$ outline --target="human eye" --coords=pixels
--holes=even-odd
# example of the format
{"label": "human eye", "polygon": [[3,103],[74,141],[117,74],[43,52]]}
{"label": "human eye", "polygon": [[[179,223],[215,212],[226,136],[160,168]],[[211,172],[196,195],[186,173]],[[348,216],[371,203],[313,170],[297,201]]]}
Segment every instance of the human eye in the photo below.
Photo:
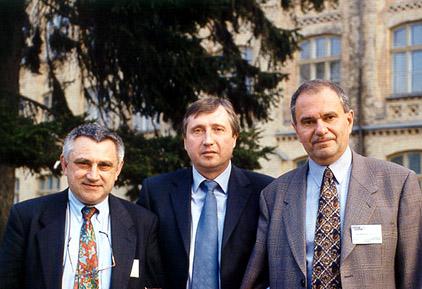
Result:
{"label": "human eye", "polygon": [[78,159],[74,161],[75,164],[78,168],[86,170],[90,168],[91,167],[91,163],[87,160],[83,159]]}
{"label": "human eye", "polygon": [[305,118],[301,120],[301,124],[304,126],[311,126],[315,121],[314,119],[310,118]]}
{"label": "human eye", "polygon": [[102,162],[98,163],[98,166],[99,170],[104,171],[108,171],[112,169],[113,165],[112,163],[106,162]]}
{"label": "human eye", "polygon": [[225,128],[223,127],[218,126],[213,128],[214,132],[218,133],[219,134],[223,133],[225,132]]}
{"label": "human eye", "polygon": [[200,135],[202,134],[204,130],[200,127],[197,127],[192,129],[192,134],[196,135]]}
{"label": "human eye", "polygon": [[324,120],[328,122],[332,121],[336,119],[336,114],[327,114],[324,118]]}

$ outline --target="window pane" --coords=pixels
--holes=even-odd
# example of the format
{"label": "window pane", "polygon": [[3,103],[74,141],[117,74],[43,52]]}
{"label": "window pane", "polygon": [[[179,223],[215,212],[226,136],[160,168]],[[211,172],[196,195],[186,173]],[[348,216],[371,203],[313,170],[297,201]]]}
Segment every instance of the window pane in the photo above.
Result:
{"label": "window pane", "polygon": [[305,41],[300,44],[301,52],[300,56],[301,58],[302,59],[309,59],[310,57],[310,43],[309,41]]}
{"label": "window pane", "polygon": [[422,44],[422,23],[417,23],[419,24],[412,25],[411,30],[411,37],[412,39],[411,44],[414,45],[418,45]]}
{"label": "window pane", "polygon": [[391,157],[391,161],[397,164],[402,165],[403,165],[403,157],[401,154],[400,156],[396,156],[392,158]]}
{"label": "window pane", "polygon": [[405,53],[395,53],[393,56],[393,61],[394,81],[393,79],[394,85],[394,93],[400,93],[407,92],[407,84],[406,57]]}
{"label": "window pane", "polygon": [[310,80],[310,66],[309,64],[305,64],[300,66],[300,78],[301,82],[303,82],[309,80]]}
{"label": "window pane", "polygon": [[241,50],[242,58],[248,62],[248,64],[252,65],[253,61],[253,51],[251,47],[243,47]]}
{"label": "window pane", "polygon": [[330,63],[330,80],[338,84],[340,83],[340,61],[334,61]]}
{"label": "window pane", "polygon": [[406,31],[405,27],[395,30],[394,33],[393,48],[403,47],[406,46]]}
{"label": "window pane", "polygon": [[319,58],[327,56],[326,41],[328,39],[324,38],[317,38],[316,41],[316,57]]}
{"label": "window pane", "polygon": [[412,53],[412,92],[418,92],[422,91],[422,51],[416,51]]}
{"label": "window pane", "polygon": [[341,45],[340,38],[336,37],[332,37],[331,40],[331,56],[339,56],[341,52]]}
{"label": "window pane", "polygon": [[409,161],[409,169],[413,170],[415,173],[420,174],[421,174],[421,153],[418,152],[408,153]]}
{"label": "window pane", "polygon": [[314,76],[318,79],[325,79],[325,63],[317,63],[316,66],[316,76]]}

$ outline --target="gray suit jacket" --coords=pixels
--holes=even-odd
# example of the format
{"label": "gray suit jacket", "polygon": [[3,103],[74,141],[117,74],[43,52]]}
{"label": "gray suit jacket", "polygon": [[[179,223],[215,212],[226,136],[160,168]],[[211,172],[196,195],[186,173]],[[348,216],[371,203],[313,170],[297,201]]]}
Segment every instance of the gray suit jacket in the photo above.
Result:
{"label": "gray suit jacket", "polygon": [[[343,289],[369,288],[374,289],[399,289],[422,288],[422,274],[420,270],[422,263],[422,194],[416,177],[413,172],[402,167],[388,162],[367,158],[353,152],[352,169],[346,206],[344,225],[342,233],[341,260],[340,270]],[[305,227],[306,179],[308,164],[280,177],[262,191],[260,202],[261,213],[258,226],[257,239],[241,288],[245,289],[258,288],[266,288],[269,284],[272,289],[290,289],[306,287],[306,262]],[[362,225],[365,224],[382,224],[382,244],[354,245],[351,240],[351,225]]]}

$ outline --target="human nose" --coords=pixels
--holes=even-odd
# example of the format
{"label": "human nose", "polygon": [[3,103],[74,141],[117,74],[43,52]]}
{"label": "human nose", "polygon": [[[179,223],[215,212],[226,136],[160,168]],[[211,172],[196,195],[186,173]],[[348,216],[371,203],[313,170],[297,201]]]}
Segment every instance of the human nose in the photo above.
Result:
{"label": "human nose", "polygon": [[204,135],[204,138],[203,143],[206,145],[211,145],[214,141],[214,139],[211,131],[209,130],[207,130]]}
{"label": "human nose", "polygon": [[316,135],[321,136],[327,133],[328,131],[328,129],[326,125],[322,120],[318,120],[316,123],[316,127],[315,132]]}
{"label": "human nose", "polygon": [[87,173],[87,175],[88,179],[95,180],[97,180],[99,177],[99,173],[98,168],[96,164],[95,164],[93,165],[92,165]]}

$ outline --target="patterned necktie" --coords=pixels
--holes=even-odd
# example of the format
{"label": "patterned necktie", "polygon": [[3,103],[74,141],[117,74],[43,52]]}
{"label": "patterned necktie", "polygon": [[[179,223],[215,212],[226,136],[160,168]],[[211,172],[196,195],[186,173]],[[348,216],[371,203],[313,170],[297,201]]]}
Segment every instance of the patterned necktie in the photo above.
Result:
{"label": "patterned necktie", "polygon": [[81,228],[80,237],[78,259],[78,265],[75,277],[74,289],[95,289],[99,288],[99,277],[96,271],[98,264],[96,244],[94,231],[93,226],[91,222],[91,218],[98,210],[94,207],[84,207],[82,210],[83,219],[83,223]]}
{"label": "patterned necktie", "polygon": [[218,257],[218,237],[217,214],[217,205],[216,198],[213,192],[218,185],[215,181],[210,181],[206,180],[201,185],[202,189],[207,192],[197,229],[194,254],[192,281],[192,285],[191,289],[219,289],[219,281],[218,274],[219,270]]}
{"label": "patterned necktie", "polygon": [[327,167],[324,172],[320,195],[314,243],[313,267],[312,280],[312,289],[319,289],[327,288],[331,289],[341,289],[340,268],[340,250],[341,246],[340,229],[340,206],[336,188],[332,171]]}

